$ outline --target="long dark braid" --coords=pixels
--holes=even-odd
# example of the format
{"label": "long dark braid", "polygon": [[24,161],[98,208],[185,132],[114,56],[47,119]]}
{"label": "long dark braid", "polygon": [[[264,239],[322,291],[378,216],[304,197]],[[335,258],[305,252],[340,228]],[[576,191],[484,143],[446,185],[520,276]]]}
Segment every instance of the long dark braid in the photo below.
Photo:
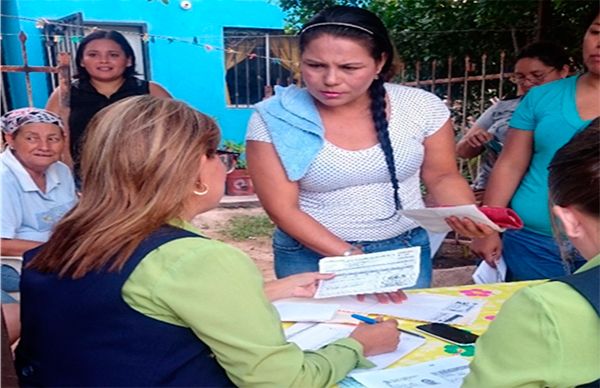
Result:
{"label": "long dark braid", "polygon": [[384,82],[380,76],[372,82],[369,91],[371,99],[371,110],[378,140],[384,153],[385,158],[394,192],[395,209],[398,210],[402,208],[398,192],[399,188],[399,184],[397,176],[394,156],[388,128],[388,121],[386,115],[386,104]]}

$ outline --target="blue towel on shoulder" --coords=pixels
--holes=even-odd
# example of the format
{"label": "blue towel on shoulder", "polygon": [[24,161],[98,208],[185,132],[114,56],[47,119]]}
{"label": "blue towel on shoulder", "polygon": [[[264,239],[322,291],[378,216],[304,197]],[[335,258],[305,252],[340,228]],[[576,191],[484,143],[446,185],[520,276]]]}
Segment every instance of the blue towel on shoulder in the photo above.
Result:
{"label": "blue towel on shoulder", "polygon": [[323,146],[324,140],[324,129],[319,114],[312,97],[306,90],[293,85],[288,87],[275,86],[275,92],[274,96],[255,105],[255,108],[267,125],[274,146],[288,177],[292,181],[297,181],[305,175],[310,165]]}

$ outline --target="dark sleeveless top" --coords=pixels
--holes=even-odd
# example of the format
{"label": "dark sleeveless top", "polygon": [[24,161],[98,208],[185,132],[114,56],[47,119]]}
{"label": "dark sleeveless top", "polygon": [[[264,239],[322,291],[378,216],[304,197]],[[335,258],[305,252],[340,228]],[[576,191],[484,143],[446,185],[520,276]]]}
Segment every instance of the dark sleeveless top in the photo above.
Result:
{"label": "dark sleeveless top", "polygon": [[25,252],[21,283],[21,304],[22,336],[16,352],[16,369],[22,386],[47,386],[64,387],[71,386],[120,387],[125,386],[148,387],[152,386],[221,387],[234,385],[217,362],[209,347],[198,338],[190,328],[178,326],[149,317],[131,308],[121,297],[122,287],[136,267],[150,252],[170,241],[181,238],[203,238],[194,233],[170,226],[164,226],[143,241],[128,260],[120,272],[97,271],[89,273],[78,279],[66,277],[60,278],[54,273],[42,273],[26,267],[40,248]]}
{"label": "dark sleeveless top", "polygon": [[81,141],[86,127],[93,115],[103,108],[120,100],[129,97],[139,95],[149,94],[149,82],[135,77],[128,77],[118,90],[111,96],[107,97],[97,92],[89,80],[76,80],[71,84],[70,93],[70,113],[69,118],[70,142],[71,154],[76,164],[78,164],[80,153]]}

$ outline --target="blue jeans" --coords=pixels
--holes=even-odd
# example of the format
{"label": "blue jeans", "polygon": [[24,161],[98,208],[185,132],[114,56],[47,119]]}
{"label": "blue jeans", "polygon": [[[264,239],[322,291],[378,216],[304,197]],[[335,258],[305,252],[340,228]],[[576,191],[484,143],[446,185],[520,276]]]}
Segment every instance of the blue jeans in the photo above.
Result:
{"label": "blue jeans", "polygon": [[[280,229],[276,228],[273,235],[273,246],[275,271],[277,278],[283,278],[298,273],[319,271],[319,260],[324,256],[313,251],[303,245]],[[415,286],[410,288],[429,288],[431,283],[432,275],[432,263],[431,254],[428,236],[425,230],[421,228],[415,228],[400,235],[389,239],[377,241],[349,241],[349,243],[360,244],[365,253],[382,252],[397,249],[417,246],[421,247],[420,274]]]}
{"label": "blue jeans", "polygon": [[554,238],[527,230],[523,229],[519,230],[508,230],[503,233],[502,241],[503,245],[502,253],[508,269],[507,280],[516,281],[554,278],[564,276],[570,274],[586,262],[581,256],[569,242],[565,242],[565,248],[570,254],[571,258],[568,262],[562,259],[560,250],[558,245]]}
{"label": "blue jeans", "polygon": [[0,269],[1,273],[1,303],[18,303],[13,297],[8,294],[10,292],[19,292],[19,283],[20,277],[18,272],[13,268],[7,265],[1,265]]}

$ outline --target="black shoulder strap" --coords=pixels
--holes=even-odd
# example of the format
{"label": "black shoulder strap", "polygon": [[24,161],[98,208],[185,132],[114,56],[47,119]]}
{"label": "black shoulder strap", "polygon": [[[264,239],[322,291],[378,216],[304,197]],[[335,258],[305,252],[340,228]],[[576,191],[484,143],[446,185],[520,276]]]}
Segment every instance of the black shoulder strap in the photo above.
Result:
{"label": "black shoulder strap", "polygon": [[[556,279],[556,280],[567,284],[582,295],[591,305],[595,310],[600,318],[600,266],[596,266],[588,270],[575,274]],[[581,385],[577,388],[596,388],[600,387],[600,379]]]}
{"label": "black shoulder strap", "polygon": [[152,251],[165,244],[173,240],[189,237],[203,238],[206,239],[206,237],[197,234],[180,228],[169,225],[164,225],[144,239],[134,251],[126,263],[121,271],[121,274],[128,277],[133,271],[142,259]]}
{"label": "black shoulder strap", "polygon": [[592,382],[586,383],[582,385],[577,386],[577,388],[599,388],[600,386],[600,379]]}
{"label": "black shoulder strap", "polygon": [[595,266],[589,270],[564,277],[556,279],[555,280],[565,283],[569,285],[583,296],[593,307],[598,315],[600,317],[600,266]]}

